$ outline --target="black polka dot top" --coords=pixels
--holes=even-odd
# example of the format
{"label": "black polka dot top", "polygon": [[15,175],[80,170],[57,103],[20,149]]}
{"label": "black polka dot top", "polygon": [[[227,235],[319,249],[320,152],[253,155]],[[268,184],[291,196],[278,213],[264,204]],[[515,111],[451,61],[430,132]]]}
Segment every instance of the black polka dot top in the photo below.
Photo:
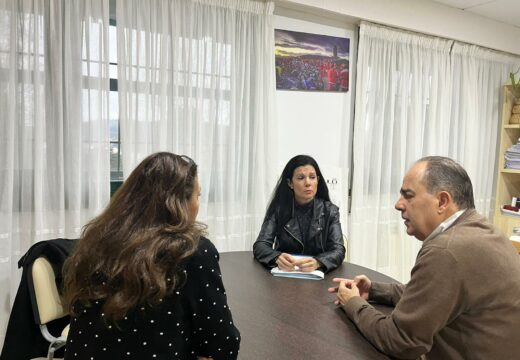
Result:
{"label": "black polka dot top", "polygon": [[65,360],[151,359],[149,360],[196,359],[198,355],[216,359],[237,359],[241,335],[235,326],[228,305],[218,262],[219,255],[215,247],[208,239],[202,238],[196,253],[187,260],[185,267],[187,277],[184,285],[154,308],[141,307],[130,312],[115,326],[104,321],[100,302],[95,303],[92,307],[79,309],[78,315],[71,318],[71,324],[65,351]]}

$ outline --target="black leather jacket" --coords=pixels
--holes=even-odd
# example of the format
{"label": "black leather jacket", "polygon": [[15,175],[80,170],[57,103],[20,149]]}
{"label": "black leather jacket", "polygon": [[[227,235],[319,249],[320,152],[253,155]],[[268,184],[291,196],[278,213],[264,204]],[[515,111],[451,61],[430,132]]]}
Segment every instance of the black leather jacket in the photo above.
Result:
{"label": "black leather jacket", "polygon": [[265,219],[257,239],[253,246],[254,257],[261,263],[268,267],[272,267],[276,266],[275,259],[283,252],[291,254],[309,255],[312,256],[322,264],[324,272],[329,272],[337,267],[343,262],[345,255],[345,248],[343,244],[343,240],[338,207],[330,202],[315,197],[314,203],[313,216],[309,229],[309,243],[315,244],[310,248],[305,248],[296,218],[292,217],[285,225],[281,234],[277,234],[277,214]]}

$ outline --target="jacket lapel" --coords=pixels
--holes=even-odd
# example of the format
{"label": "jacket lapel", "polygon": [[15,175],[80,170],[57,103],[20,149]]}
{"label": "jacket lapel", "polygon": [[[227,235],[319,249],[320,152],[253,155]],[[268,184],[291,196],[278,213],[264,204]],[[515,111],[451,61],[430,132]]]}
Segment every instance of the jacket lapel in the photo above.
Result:
{"label": "jacket lapel", "polygon": [[284,227],[287,232],[288,232],[290,236],[303,245],[302,235],[296,218],[292,217],[287,223]]}
{"label": "jacket lapel", "polygon": [[324,204],[322,200],[318,198],[315,198],[314,203],[313,214],[311,224],[309,228],[309,239],[313,239],[319,233],[323,230],[324,215]]}

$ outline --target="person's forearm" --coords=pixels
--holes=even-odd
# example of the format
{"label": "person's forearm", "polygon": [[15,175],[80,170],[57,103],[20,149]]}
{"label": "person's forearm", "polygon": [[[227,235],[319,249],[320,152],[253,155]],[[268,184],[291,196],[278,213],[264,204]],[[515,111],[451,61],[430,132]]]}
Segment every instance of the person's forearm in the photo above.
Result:
{"label": "person's forearm", "polygon": [[277,256],[279,256],[280,252],[273,249],[273,245],[275,241],[276,235],[276,221],[274,217],[265,219],[258,236],[253,246],[253,254],[255,258],[261,263],[266,266],[275,266],[274,261]]}
{"label": "person's forearm", "polygon": [[385,315],[376,309],[361,297],[356,296],[351,298],[342,308],[364,336],[379,350],[388,355],[406,359],[415,359],[428,352],[431,348],[431,343],[418,337],[414,337],[398,328],[392,315]]}
{"label": "person's forearm", "polygon": [[390,283],[373,282],[369,292],[369,301],[373,301],[379,303],[394,306],[398,303],[400,299],[405,285]]}
{"label": "person's forearm", "polygon": [[266,266],[274,267],[276,264],[275,262],[277,257],[280,255],[280,252],[272,248],[272,242],[270,245],[268,242],[262,241],[257,240],[253,247],[253,254],[255,258],[261,263]]}

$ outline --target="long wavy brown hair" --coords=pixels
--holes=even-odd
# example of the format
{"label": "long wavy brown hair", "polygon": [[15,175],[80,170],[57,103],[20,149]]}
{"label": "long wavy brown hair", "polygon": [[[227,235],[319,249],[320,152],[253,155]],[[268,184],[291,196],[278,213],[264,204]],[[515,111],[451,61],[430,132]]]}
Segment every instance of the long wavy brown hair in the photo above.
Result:
{"label": "long wavy brown hair", "polygon": [[120,320],[131,310],[139,305],[147,304],[151,306],[158,303],[184,281],[181,262],[195,252],[200,236],[204,234],[205,226],[190,219],[190,200],[195,188],[197,176],[197,166],[190,158],[165,152],[159,152],[151,155],[142,161],[113,196],[109,204],[102,214],[95,218],[85,226],[72,254],[64,264],[64,302],[73,313],[76,302],[88,307],[92,301],[102,300],[105,318],[110,321]]}

